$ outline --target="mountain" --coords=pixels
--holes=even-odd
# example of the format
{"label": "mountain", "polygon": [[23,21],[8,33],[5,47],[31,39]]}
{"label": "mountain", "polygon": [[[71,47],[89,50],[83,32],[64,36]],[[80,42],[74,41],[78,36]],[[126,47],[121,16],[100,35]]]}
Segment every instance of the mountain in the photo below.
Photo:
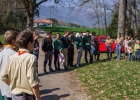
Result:
{"label": "mountain", "polygon": [[40,5],[39,8],[39,13],[40,13],[39,17],[35,17],[35,19],[43,19],[50,18],[54,18],[58,20],[60,20],[64,22],[69,22],[78,24],[84,26],[88,27],[92,27],[93,25],[93,21],[94,23],[93,19],[91,19],[90,20],[89,15],[87,10],[84,10],[72,9],[68,7],[62,7],[58,6],[54,8],[50,6],[42,5]]}

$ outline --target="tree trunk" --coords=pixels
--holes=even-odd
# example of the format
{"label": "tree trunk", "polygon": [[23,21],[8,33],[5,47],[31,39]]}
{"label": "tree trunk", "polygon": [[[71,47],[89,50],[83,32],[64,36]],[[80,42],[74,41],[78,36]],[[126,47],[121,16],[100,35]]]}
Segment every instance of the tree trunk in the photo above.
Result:
{"label": "tree trunk", "polygon": [[132,0],[131,4],[132,14],[132,22],[134,30],[134,36],[138,34],[137,19],[136,16],[136,1],[134,0]]}
{"label": "tree trunk", "polygon": [[127,0],[119,0],[119,12],[118,25],[118,35],[119,33],[122,34],[123,38],[125,38],[125,26],[126,22],[125,24],[126,18],[126,12]]}

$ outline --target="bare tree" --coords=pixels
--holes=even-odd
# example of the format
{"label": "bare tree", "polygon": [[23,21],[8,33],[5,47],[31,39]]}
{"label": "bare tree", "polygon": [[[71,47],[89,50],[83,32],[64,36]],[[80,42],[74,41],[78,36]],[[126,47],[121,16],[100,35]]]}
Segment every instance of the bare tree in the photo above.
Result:
{"label": "bare tree", "polygon": [[125,28],[126,14],[127,0],[119,0],[119,11],[118,24],[118,33],[122,34],[125,39]]}
{"label": "bare tree", "polygon": [[135,35],[139,34],[138,33],[137,20],[136,15],[137,17],[136,12],[136,1],[135,0],[131,0],[131,4],[132,14],[132,21]]}

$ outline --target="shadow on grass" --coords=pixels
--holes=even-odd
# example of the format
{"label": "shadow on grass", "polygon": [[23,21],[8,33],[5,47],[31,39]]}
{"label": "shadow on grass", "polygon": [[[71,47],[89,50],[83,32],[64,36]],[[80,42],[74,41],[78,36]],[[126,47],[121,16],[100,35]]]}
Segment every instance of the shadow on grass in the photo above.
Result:
{"label": "shadow on grass", "polygon": [[54,95],[49,95],[41,97],[41,100],[61,100],[59,99],[64,98],[70,96],[70,94],[66,94],[60,95],[52,94]]}

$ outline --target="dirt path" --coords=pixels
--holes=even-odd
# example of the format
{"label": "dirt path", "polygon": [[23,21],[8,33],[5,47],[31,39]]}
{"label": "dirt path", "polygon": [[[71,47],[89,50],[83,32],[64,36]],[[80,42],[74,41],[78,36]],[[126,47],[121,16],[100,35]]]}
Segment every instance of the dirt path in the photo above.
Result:
{"label": "dirt path", "polygon": [[[43,73],[42,66],[43,64],[44,54],[41,49],[40,52],[40,54],[38,63],[39,65],[39,78],[41,82],[40,81],[40,86],[41,100],[90,100],[90,96],[89,98],[86,94],[86,89],[85,89],[81,87],[81,83],[77,78],[75,74],[76,74],[75,71],[69,70],[70,71],[65,71],[65,70],[61,68],[63,70],[55,72],[51,72],[45,75]],[[45,36],[43,31],[37,28],[36,31],[43,37]],[[52,65],[54,69],[54,65],[52,63]],[[47,71],[49,71],[48,69],[48,65],[47,67]]]}

